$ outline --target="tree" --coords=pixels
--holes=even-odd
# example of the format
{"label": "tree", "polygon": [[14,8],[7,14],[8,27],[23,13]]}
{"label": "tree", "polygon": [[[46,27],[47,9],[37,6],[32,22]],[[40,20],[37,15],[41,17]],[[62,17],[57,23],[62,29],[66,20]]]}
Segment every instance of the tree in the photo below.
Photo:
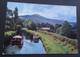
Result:
{"label": "tree", "polygon": [[41,28],[41,24],[40,23],[36,23],[36,26],[39,28]]}
{"label": "tree", "polygon": [[10,15],[11,17],[13,13],[11,12],[13,11],[7,8],[6,16],[8,19]]}
{"label": "tree", "polygon": [[20,27],[23,27],[23,24],[24,20],[23,19],[18,17],[18,11],[17,6],[13,12],[12,10],[7,8],[7,9],[6,22],[4,23],[6,23],[5,27],[6,31],[11,30],[17,30],[19,26]]}
{"label": "tree", "polygon": [[28,20],[24,21],[24,26],[29,29],[32,30],[37,30],[36,25],[32,20]]}
{"label": "tree", "polygon": [[16,7],[14,12],[14,16],[17,21],[18,15],[18,8]]}
{"label": "tree", "polygon": [[36,25],[33,21],[30,25],[29,29],[33,30],[37,30],[36,27]]}
{"label": "tree", "polygon": [[55,26],[55,30],[56,29],[62,25],[60,24],[56,24]]}
{"label": "tree", "polygon": [[23,22],[25,21],[23,19],[19,18],[17,20],[17,25],[21,25],[21,27],[24,27]]}
{"label": "tree", "polygon": [[14,30],[18,28],[15,27],[17,27],[17,23],[18,19],[17,21],[18,17],[18,8],[16,7],[14,11]]}
{"label": "tree", "polygon": [[46,23],[46,27],[49,27],[50,28],[50,32],[54,32],[54,26],[48,23]]}
{"label": "tree", "polygon": [[73,37],[75,34],[73,30],[71,25],[66,21],[60,26],[62,27],[57,28],[56,33],[57,33],[70,38],[74,38]]}
{"label": "tree", "polygon": [[62,25],[62,35],[66,36],[70,35],[70,34],[72,31],[72,27],[66,20]]}
{"label": "tree", "polygon": [[41,27],[45,27],[47,25],[45,23],[41,23]]}

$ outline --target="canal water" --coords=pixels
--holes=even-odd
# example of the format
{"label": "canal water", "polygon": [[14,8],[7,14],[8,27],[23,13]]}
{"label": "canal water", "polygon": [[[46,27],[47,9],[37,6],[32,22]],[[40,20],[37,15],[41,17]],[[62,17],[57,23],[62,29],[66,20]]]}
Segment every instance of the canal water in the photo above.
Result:
{"label": "canal water", "polygon": [[40,39],[34,40],[35,39],[31,38],[31,35],[26,36],[28,35],[23,35],[23,44],[22,48],[18,48],[17,45],[12,46],[10,43],[10,45],[6,47],[5,52],[5,54],[46,54],[46,52]]}

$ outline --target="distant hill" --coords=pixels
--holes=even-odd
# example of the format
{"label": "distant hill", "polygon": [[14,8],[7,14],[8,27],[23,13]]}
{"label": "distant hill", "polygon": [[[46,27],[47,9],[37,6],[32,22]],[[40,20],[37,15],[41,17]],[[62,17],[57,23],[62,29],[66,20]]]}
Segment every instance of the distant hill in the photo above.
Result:
{"label": "distant hill", "polygon": [[[33,14],[35,15],[29,15],[19,16],[25,20],[28,19],[34,21],[36,23],[43,23],[41,22],[45,23],[49,23],[53,25],[57,24],[61,24],[65,21],[63,20],[50,19],[42,16],[41,16],[37,14]],[[75,22],[71,22],[70,24],[75,25]]]}
{"label": "distant hill", "polygon": [[70,24],[74,26],[78,24],[75,22],[69,22]]}

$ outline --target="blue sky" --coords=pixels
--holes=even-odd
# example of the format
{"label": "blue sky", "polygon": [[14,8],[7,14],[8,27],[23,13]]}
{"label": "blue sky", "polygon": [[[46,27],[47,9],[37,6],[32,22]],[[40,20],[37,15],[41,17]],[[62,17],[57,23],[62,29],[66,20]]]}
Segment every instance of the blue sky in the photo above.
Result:
{"label": "blue sky", "polygon": [[76,6],[70,6],[56,5],[51,5],[43,4],[39,4],[25,3],[20,3],[12,2],[8,2],[7,7],[12,10],[14,10],[16,6],[18,9],[19,16],[20,15],[29,15],[38,14],[45,17],[52,19],[62,20],[66,20],[70,22],[76,22],[77,17],[75,16],[77,16],[76,13]]}

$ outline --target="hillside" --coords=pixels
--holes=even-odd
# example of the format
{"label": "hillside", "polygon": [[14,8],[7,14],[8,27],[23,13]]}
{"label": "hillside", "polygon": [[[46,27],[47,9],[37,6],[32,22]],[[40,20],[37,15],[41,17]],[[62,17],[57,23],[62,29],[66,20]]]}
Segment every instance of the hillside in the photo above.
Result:
{"label": "hillside", "polygon": [[[37,14],[33,14],[35,15],[24,15],[19,17],[25,19],[23,20],[27,19],[32,20],[36,23],[43,23],[41,22],[45,23],[49,23],[53,25],[57,24],[61,24],[65,21],[63,20],[50,19],[42,16],[41,16]],[[75,25],[77,23],[75,22],[70,22],[70,24]]]}
{"label": "hillside", "polygon": [[26,19],[32,20],[36,23],[43,23],[41,22],[45,23],[49,23],[53,25],[57,24],[55,23],[61,24],[65,21],[60,20],[56,20],[55,18],[55,20],[44,17],[37,14],[33,14],[35,15],[28,15],[20,16],[21,18]]}

